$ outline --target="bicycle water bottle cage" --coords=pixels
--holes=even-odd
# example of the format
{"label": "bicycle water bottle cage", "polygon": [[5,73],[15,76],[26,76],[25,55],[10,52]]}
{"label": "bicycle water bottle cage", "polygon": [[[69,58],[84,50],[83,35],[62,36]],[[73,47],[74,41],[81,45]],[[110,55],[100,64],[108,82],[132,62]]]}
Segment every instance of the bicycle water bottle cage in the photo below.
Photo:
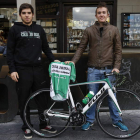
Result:
{"label": "bicycle water bottle cage", "polygon": [[80,112],[84,111],[83,110],[83,108],[81,104],[81,103],[77,102],[76,105],[76,110]]}

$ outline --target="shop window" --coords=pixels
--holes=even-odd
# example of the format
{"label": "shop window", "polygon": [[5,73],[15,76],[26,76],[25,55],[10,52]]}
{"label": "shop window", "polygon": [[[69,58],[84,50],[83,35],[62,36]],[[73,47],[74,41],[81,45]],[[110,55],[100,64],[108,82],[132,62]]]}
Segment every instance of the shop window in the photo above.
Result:
{"label": "shop window", "polygon": [[52,53],[57,53],[57,47],[58,49],[57,44],[58,46],[57,37],[58,36],[57,29],[57,21],[58,20],[54,19],[41,18],[37,20],[36,23],[37,24],[42,26],[46,34],[47,41],[49,45],[50,49],[51,47]]}
{"label": "shop window", "polygon": [[8,33],[11,26],[13,26],[14,22],[18,21],[17,20],[17,8],[0,8],[0,53],[3,53],[6,45],[7,43]]}
{"label": "shop window", "polygon": [[140,48],[140,14],[138,13],[123,13],[121,14],[122,18],[122,31],[121,29],[122,35],[121,33],[122,39],[122,43],[124,48]]}
{"label": "shop window", "polygon": [[[17,20],[17,9],[15,8],[0,8],[0,53],[5,53],[5,51],[7,44],[8,33],[11,26],[13,26],[14,22],[18,21]],[[8,109],[8,89],[6,85],[1,83],[0,84],[0,114],[2,114],[6,113],[6,112]]]}
{"label": "shop window", "polygon": [[[78,46],[79,46],[81,39],[85,29],[88,27],[92,26],[95,22],[96,21],[95,14],[96,7],[74,7],[70,9],[69,10],[67,14],[67,52],[69,53],[74,52],[76,51]],[[86,52],[90,51],[89,50],[89,46],[88,45],[85,51]],[[110,22],[110,20],[108,17],[107,21]]]}

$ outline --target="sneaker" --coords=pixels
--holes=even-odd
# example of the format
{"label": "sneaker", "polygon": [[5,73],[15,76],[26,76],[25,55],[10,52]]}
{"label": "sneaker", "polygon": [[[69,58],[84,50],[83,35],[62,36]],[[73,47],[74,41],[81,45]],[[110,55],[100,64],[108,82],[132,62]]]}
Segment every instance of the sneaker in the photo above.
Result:
{"label": "sneaker", "polygon": [[32,133],[30,129],[26,129],[24,133],[24,137],[27,139],[33,138],[32,137]]}
{"label": "sneaker", "polygon": [[93,123],[89,122],[85,122],[87,123],[83,124],[81,129],[83,130],[87,130],[91,127],[89,126],[93,126]]}
{"label": "sneaker", "polygon": [[119,121],[115,124],[111,124],[115,127],[117,127],[122,131],[128,131],[127,125],[126,127],[121,121]]}
{"label": "sneaker", "polygon": [[40,130],[45,131],[46,131],[50,133],[56,133],[58,131],[51,126],[47,126],[44,128]]}

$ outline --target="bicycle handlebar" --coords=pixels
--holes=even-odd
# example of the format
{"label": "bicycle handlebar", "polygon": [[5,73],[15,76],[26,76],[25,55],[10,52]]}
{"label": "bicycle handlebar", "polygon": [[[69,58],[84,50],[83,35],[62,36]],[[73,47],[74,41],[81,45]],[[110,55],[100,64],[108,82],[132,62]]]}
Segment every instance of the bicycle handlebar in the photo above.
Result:
{"label": "bicycle handlebar", "polygon": [[106,77],[114,75],[124,75],[129,74],[130,71],[128,69],[127,71],[118,73],[114,71],[115,72],[108,73],[104,72],[104,76]]}
{"label": "bicycle handlebar", "polygon": [[104,72],[104,76],[106,77],[114,75],[117,75],[117,73],[115,72],[108,73]]}
{"label": "bicycle handlebar", "polygon": [[[112,76],[113,75],[117,76],[116,81],[115,79],[114,85],[117,87],[121,85],[125,82],[126,78],[126,76],[123,76],[130,73],[130,70],[126,70],[128,71],[118,73],[114,72],[108,73],[104,72],[104,76],[107,78],[109,77],[107,76]],[[122,78],[119,77],[122,76]],[[118,84],[118,82],[119,82],[119,83]]]}

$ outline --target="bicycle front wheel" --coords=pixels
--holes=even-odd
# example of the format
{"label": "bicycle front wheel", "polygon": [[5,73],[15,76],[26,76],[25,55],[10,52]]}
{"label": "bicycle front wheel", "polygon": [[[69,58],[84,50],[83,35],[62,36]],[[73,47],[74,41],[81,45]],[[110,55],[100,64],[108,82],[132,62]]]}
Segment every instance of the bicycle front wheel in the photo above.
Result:
{"label": "bicycle front wheel", "polygon": [[112,123],[112,119],[110,113],[111,111],[108,106],[108,101],[109,95],[107,94],[104,95],[98,103],[96,112],[97,121],[102,130],[107,134],[113,137],[118,138],[122,138],[120,139],[131,137],[138,133],[140,130],[140,100],[139,96],[135,93],[129,90],[123,89],[117,89],[116,97],[119,105],[122,112],[122,116],[120,116],[122,119],[123,124],[127,125],[128,131],[123,131],[117,128],[118,127],[113,127]]}
{"label": "bicycle front wheel", "polygon": [[[69,123],[68,119],[70,115],[71,111],[71,107],[68,101],[68,100],[61,102],[55,102],[51,100],[48,95],[50,94],[50,90],[46,89],[41,89],[32,94],[28,99],[25,106],[24,111],[24,118],[27,125],[33,132],[40,136],[45,137],[54,137],[62,133],[68,127]],[[47,131],[49,130],[44,127],[48,126],[48,125],[54,128],[57,131]],[[48,99],[48,97],[49,98],[49,102]],[[63,107],[64,105],[64,109]],[[30,112],[30,116],[29,114]]]}

